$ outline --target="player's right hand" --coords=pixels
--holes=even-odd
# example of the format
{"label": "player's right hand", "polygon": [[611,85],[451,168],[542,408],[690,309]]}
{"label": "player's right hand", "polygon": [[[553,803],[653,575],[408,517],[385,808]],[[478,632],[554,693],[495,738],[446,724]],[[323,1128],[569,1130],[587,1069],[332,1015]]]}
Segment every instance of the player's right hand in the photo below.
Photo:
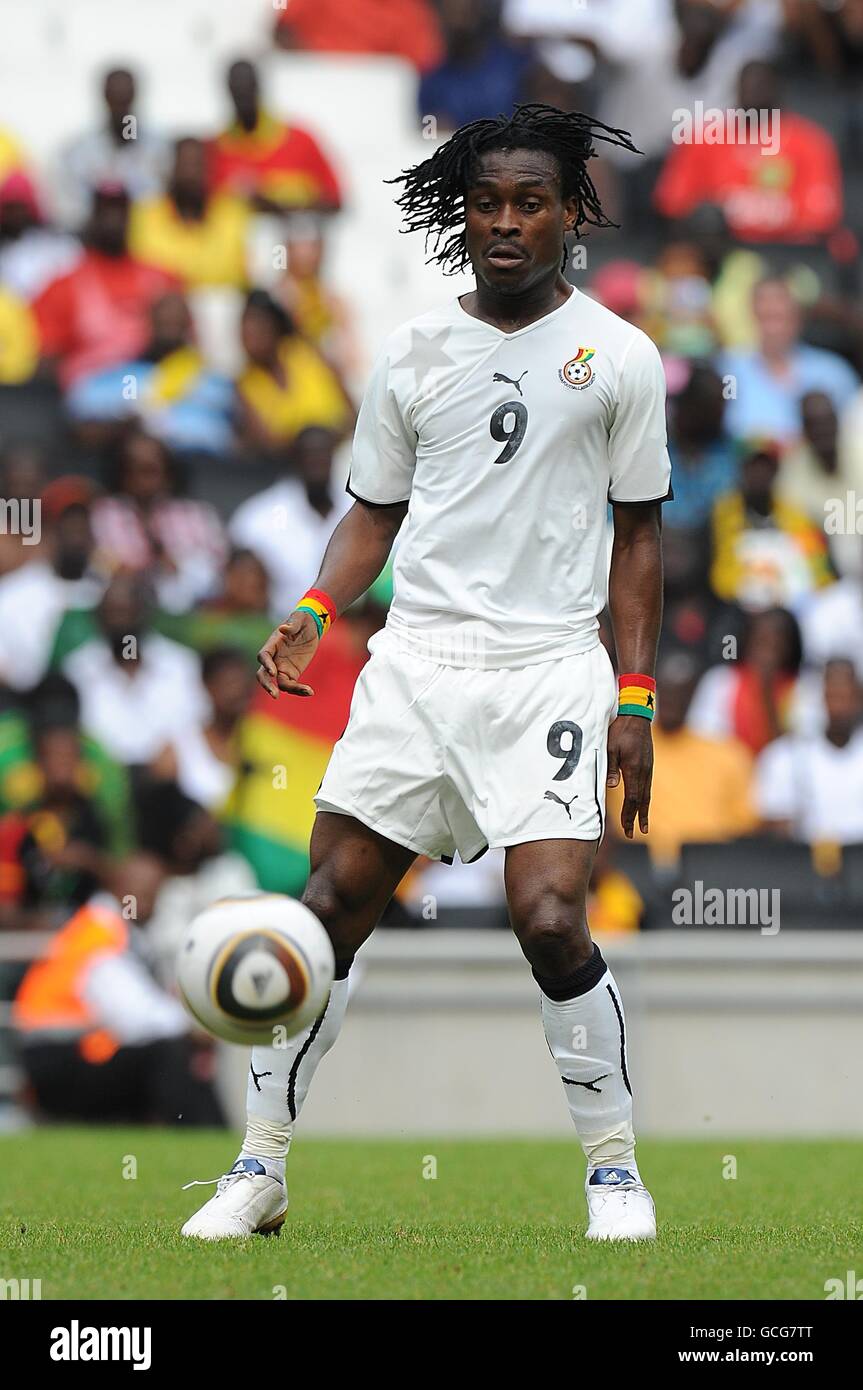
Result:
{"label": "player's right hand", "polygon": [[259,665],[256,675],[258,683],[276,700],[280,691],[299,696],[311,696],[315,693],[311,687],[299,681],[300,676],[312,659],[319,644],[317,626],[308,612],[295,612],[273,632],[258,654]]}

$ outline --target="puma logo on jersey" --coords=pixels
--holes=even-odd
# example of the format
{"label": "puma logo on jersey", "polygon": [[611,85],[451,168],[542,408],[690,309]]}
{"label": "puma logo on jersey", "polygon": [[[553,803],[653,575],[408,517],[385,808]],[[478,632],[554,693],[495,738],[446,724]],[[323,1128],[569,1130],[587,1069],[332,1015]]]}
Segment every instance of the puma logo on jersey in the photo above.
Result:
{"label": "puma logo on jersey", "polygon": [[500,372],[495,372],[493,376],[493,382],[505,382],[514,385],[518,391],[519,395],[523,397],[523,393],[520,384],[520,382],[527,373],[529,369],[525,369],[516,380]]}
{"label": "puma logo on jersey", "polygon": [[598,1082],[605,1079],[612,1074],[608,1073],[600,1076],[591,1081],[580,1081],[562,1076],[563,1084],[575,1086],[581,1086],[590,1091],[601,1094]]}
{"label": "puma logo on jersey", "polygon": [[250,1071],[255,1087],[258,1092],[261,1092],[260,1079],[273,1075],[271,1071],[263,1071],[260,1073],[256,1073],[253,1066],[250,1063]]}
{"label": "puma logo on jersey", "polygon": [[544,799],[552,800],[565,808],[568,818],[572,820],[570,808],[573,801],[578,798],[577,794],[567,802],[560,798],[553,791],[546,791],[544,795]]}

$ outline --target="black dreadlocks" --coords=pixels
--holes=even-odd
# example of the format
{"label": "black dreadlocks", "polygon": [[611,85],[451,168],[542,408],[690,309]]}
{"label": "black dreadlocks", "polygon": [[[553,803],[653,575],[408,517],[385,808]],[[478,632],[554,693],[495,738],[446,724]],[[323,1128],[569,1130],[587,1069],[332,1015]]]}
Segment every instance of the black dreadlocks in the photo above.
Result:
{"label": "black dreadlocks", "polygon": [[445,274],[457,273],[468,264],[464,219],[464,196],[475,176],[480,155],[495,149],[535,149],[554,155],[560,165],[562,198],[577,198],[576,236],[585,224],[603,227],[618,225],[604,216],[586,162],[595,155],[594,140],[601,140],[639,154],[628,133],[577,112],[567,113],[545,103],[516,105],[513,115],[475,121],[461,127],[429,158],[385,182],[405,185],[395,203],[402,208],[405,219],[404,232],[424,230],[426,250],[430,239],[434,237],[434,253],[427,259],[441,266]]}

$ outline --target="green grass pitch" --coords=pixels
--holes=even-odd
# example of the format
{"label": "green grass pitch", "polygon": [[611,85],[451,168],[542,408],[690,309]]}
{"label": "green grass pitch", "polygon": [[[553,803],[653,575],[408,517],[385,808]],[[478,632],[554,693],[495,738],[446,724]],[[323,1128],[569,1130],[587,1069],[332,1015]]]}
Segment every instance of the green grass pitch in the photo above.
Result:
{"label": "green grass pitch", "polygon": [[[236,1144],[226,1133],[117,1129],[91,1130],[44,1128],[0,1138],[0,1278],[41,1279],[42,1299],[476,1299],[480,1300],[825,1299],[824,1281],[863,1268],[863,1234],[859,1182],[863,1144],[852,1142],[712,1142],[646,1141],[639,1148],[640,1167],[656,1198],[661,1234],[653,1246],[596,1246],[584,1240],[583,1167],[577,1143],[563,1141],[297,1140],[288,1167],[291,1207],[281,1237],[206,1245],[180,1239],[180,1223],[215,1189],[203,1187],[180,1191],[184,1181],[217,1176],[233,1160]],[[726,1178],[730,1155],[736,1160],[737,1178]]]}

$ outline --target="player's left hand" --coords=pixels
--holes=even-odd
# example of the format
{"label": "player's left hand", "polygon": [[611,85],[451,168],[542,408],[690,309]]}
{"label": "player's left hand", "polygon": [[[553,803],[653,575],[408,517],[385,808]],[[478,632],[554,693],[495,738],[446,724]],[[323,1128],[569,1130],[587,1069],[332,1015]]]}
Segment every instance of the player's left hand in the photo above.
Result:
{"label": "player's left hand", "polygon": [[641,833],[647,835],[653,766],[653,747],[650,721],[640,716],[623,715],[617,717],[610,726],[607,747],[608,761],[607,784],[609,788],[618,786],[622,774],[624,785],[624,798],[621,813],[621,824],[626,838],[633,839],[636,813]]}

